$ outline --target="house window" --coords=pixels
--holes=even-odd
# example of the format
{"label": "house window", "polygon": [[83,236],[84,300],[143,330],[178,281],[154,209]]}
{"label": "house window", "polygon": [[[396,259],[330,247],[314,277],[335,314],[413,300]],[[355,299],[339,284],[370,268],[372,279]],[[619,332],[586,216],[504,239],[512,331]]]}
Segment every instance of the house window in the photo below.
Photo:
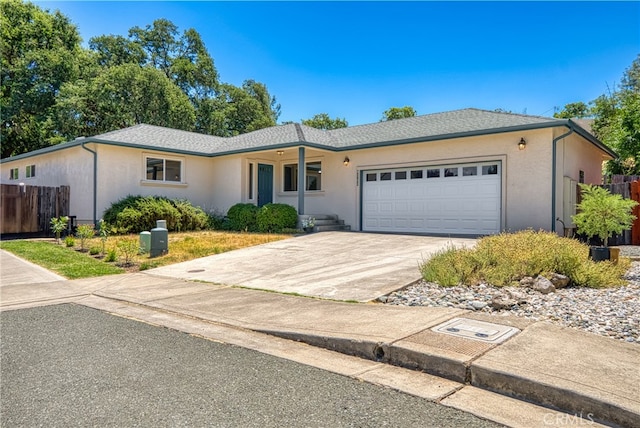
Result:
{"label": "house window", "polygon": [[30,178],[35,177],[36,166],[34,165],[28,165],[26,168],[26,178]]}
{"label": "house window", "polygon": [[444,176],[447,177],[454,177],[458,176],[458,168],[444,168]]}
{"label": "house window", "polygon": [[399,172],[395,172],[395,180],[405,180],[407,177],[407,172],[405,171],[397,171]]}
{"label": "house window", "polygon": [[[309,162],[305,164],[305,177],[306,181],[305,186],[305,191],[318,191],[322,189],[322,179],[321,181],[322,168],[320,160],[313,162]],[[284,183],[284,191],[298,191],[298,164],[285,164],[283,169]]]}
{"label": "house window", "polygon": [[377,174],[375,173],[370,173],[366,174],[366,181],[369,182],[376,181],[377,179]]}
{"label": "house window", "polygon": [[306,191],[317,191],[321,190],[321,172],[322,174],[321,166],[321,162],[310,162],[306,164]]}
{"label": "house window", "polygon": [[17,168],[13,168],[11,169],[10,170],[10,175],[9,179],[12,180],[18,180],[19,178],[19,169]]}
{"label": "house window", "polygon": [[477,175],[477,166],[471,166],[467,167],[463,167],[463,176],[473,176]]}
{"label": "house window", "polygon": [[423,177],[423,171],[421,170],[414,170],[410,172],[410,175],[411,179],[422,179]]}
{"label": "house window", "polygon": [[392,177],[391,172],[383,172],[381,173],[380,174],[380,180],[383,181],[390,181]]}
{"label": "house window", "polygon": [[440,177],[440,169],[428,169],[427,172],[427,178],[436,178]]}
{"label": "house window", "polygon": [[146,157],[146,179],[152,181],[175,182],[181,182],[182,172],[182,163],[180,160],[160,158],[150,157]]}
{"label": "house window", "polygon": [[585,183],[585,172],[582,170],[580,170],[579,173],[579,183]]}
{"label": "house window", "polygon": [[498,165],[494,165],[483,165],[482,168],[482,175],[497,175],[498,173]]}

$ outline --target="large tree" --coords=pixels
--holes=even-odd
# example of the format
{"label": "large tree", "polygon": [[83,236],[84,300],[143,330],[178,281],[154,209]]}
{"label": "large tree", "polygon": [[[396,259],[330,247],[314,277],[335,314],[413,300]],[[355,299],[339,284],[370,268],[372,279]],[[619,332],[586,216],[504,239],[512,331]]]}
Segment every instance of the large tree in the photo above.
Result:
{"label": "large tree", "polygon": [[311,119],[305,119],[301,120],[301,124],[308,126],[319,129],[326,130],[336,129],[340,128],[344,128],[348,126],[348,123],[346,119],[337,117],[336,118],[332,118],[326,113],[315,114]]}
{"label": "large tree", "polygon": [[403,107],[392,107],[387,110],[383,112],[383,116],[381,121],[387,121],[405,118],[412,117],[416,116],[417,114],[414,108],[409,106],[405,106]]}
{"label": "large tree", "polygon": [[6,157],[37,149],[59,141],[55,135],[49,116],[59,91],[63,83],[77,79],[80,75],[82,61],[86,57],[80,47],[80,38],[76,27],[70,23],[69,19],[58,12],[51,13],[32,4],[16,0],[0,0],[0,33],[1,75],[0,106],[2,118],[2,126],[0,133],[1,157]]}
{"label": "large tree", "polygon": [[66,137],[94,135],[142,123],[193,131],[195,124],[195,111],[187,96],[160,71],[150,67],[141,67],[135,64],[124,64],[108,68],[93,79],[81,80],[63,85],[57,102],[55,115],[58,131]]}
{"label": "large tree", "polygon": [[563,109],[557,112],[552,115],[556,118],[562,118],[566,119],[577,118],[584,118],[592,116],[592,112],[589,106],[583,102],[573,102],[565,105]]}
{"label": "large tree", "polygon": [[640,55],[638,55],[631,65],[624,73],[619,88],[609,94],[602,95],[593,102],[594,123],[592,127],[595,134],[600,140],[614,150],[618,154],[619,160],[607,162],[607,172],[613,174],[640,175]]}

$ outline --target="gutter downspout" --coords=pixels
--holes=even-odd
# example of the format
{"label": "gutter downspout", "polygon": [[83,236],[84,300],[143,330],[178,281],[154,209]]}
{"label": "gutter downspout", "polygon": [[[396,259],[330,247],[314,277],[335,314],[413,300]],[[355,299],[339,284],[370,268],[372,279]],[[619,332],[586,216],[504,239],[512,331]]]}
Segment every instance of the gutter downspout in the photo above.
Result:
{"label": "gutter downspout", "polygon": [[93,158],[94,162],[93,163],[93,221],[94,227],[97,227],[97,152],[86,147],[85,146],[86,142],[84,142],[80,145],[83,149],[88,151],[93,154]]}
{"label": "gutter downspout", "polygon": [[570,123],[566,125],[569,129],[569,131],[553,139],[552,148],[552,214],[552,224],[551,231],[556,233],[556,187],[557,177],[556,179],[557,171],[557,142],[562,139],[568,136],[574,132],[574,127]]}

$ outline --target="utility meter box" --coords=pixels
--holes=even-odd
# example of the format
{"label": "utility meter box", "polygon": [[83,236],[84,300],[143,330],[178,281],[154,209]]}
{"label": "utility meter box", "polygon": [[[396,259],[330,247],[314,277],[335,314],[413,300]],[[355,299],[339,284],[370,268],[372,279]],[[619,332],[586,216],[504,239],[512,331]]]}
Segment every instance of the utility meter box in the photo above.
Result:
{"label": "utility meter box", "polygon": [[150,257],[155,257],[163,255],[168,253],[168,231],[166,227],[166,220],[157,220],[157,227],[151,230],[151,238]]}
{"label": "utility meter box", "polygon": [[148,231],[144,231],[140,233],[140,246],[142,253],[146,254],[150,252],[151,244],[151,233]]}

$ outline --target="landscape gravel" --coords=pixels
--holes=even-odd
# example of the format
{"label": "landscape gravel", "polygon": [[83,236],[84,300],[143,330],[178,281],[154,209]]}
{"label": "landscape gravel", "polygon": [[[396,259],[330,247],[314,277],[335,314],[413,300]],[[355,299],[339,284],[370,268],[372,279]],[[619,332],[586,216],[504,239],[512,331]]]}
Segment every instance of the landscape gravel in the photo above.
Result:
{"label": "landscape gravel", "polygon": [[[543,294],[530,288],[522,287],[496,287],[486,284],[471,286],[441,287],[437,284],[423,281],[389,295],[382,299],[386,304],[410,306],[449,307],[472,310],[497,316],[516,316],[538,321],[546,321],[627,342],[640,344],[640,261],[633,261],[625,277],[627,284],[616,288],[603,288],[599,289],[569,286],[548,294]],[[504,309],[497,309],[492,306],[493,297],[507,295],[515,298],[519,303]],[[640,249],[636,248],[623,250],[622,255],[634,257],[640,256]]]}

